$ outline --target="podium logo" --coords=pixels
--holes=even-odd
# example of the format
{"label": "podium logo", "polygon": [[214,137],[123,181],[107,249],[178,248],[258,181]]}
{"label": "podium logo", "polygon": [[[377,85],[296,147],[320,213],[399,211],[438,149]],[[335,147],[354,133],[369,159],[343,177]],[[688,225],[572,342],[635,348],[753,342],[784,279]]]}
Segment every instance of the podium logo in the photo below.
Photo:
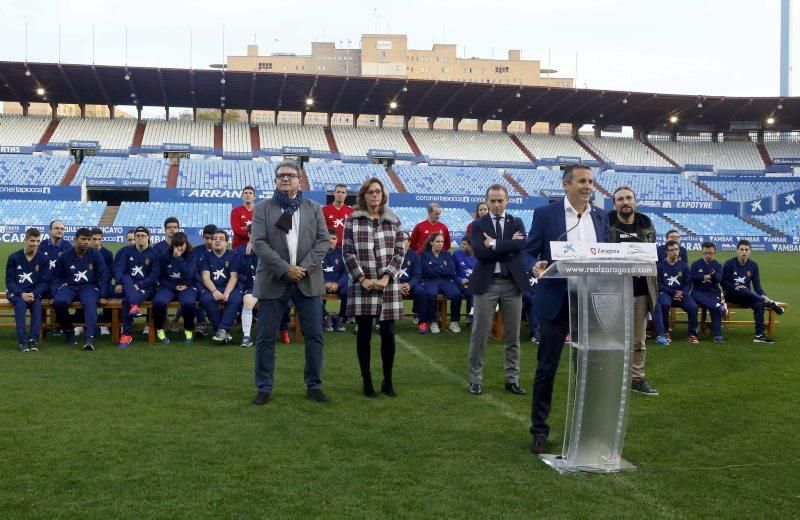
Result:
{"label": "podium logo", "polygon": [[608,333],[617,320],[621,306],[622,297],[620,293],[594,293],[592,297],[593,310],[597,319],[598,323],[604,332]]}

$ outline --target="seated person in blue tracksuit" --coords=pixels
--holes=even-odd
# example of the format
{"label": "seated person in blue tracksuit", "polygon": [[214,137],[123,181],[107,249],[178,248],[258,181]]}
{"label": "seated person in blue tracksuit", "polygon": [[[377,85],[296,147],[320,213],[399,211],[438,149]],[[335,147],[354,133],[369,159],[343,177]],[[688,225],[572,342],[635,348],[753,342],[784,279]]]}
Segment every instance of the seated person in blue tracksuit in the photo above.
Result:
{"label": "seated person in blue tracksuit", "polygon": [[449,329],[455,333],[461,332],[459,325],[462,297],[461,291],[456,281],[456,271],[455,262],[451,254],[443,249],[444,240],[442,234],[434,231],[425,242],[425,249],[420,258],[422,281],[420,289],[425,298],[424,309],[420,309],[420,315],[419,332],[423,334],[429,331],[434,334],[440,332],[437,320],[437,311],[436,298],[439,293],[451,302],[451,318]]}
{"label": "seated person in blue tracksuit", "polygon": [[76,232],[75,246],[58,257],[55,268],[52,273],[51,291],[54,295],[52,303],[67,344],[73,345],[77,344],[71,319],[68,312],[68,305],[79,299],[84,309],[92,312],[85,312],[86,334],[84,349],[88,351],[94,350],[94,342],[97,331],[97,303],[107,304],[109,284],[111,276],[100,253],[90,247],[91,231],[87,228],[79,228]]}
{"label": "seated person in blue tracksuit", "polygon": [[177,232],[172,235],[168,254],[162,258],[159,279],[160,286],[153,299],[154,324],[157,337],[162,343],[169,344],[164,327],[166,321],[168,304],[173,301],[178,301],[181,306],[181,312],[184,322],[185,344],[193,344],[193,332],[198,298],[197,279],[197,257],[185,233]]}
{"label": "seated person in blue tracksuit", "polygon": [[689,267],[680,257],[680,247],[677,241],[669,240],[665,245],[667,257],[657,263],[657,270],[659,293],[657,299],[664,324],[669,323],[669,314],[672,306],[677,306],[685,311],[688,317],[688,342],[692,344],[700,343],[697,337],[697,305],[691,294],[692,282]]}
{"label": "seated person in blue tracksuit", "polygon": [[[104,259],[109,272],[113,277],[114,269],[114,254],[107,248],[103,247],[103,232],[101,228],[97,227],[90,228],[92,234],[91,241],[91,247],[98,251]],[[112,311],[109,307],[102,311],[101,317],[101,321],[105,323],[110,323],[112,319]],[[104,326],[100,328],[100,335],[110,335],[109,327]],[[113,279],[110,284],[108,295],[113,295]],[[82,319],[82,310],[76,314],[76,319],[79,313]]]}
{"label": "seated person in blue tracksuit", "polygon": [[714,342],[719,343],[724,342],[721,330],[721,317],[727,314],[727,308],[722,299],[722,293],[719,285],[722,279],[723,270],[721,265],[715,260],[716,248],[714,242],[705,242],[701,245],[703,257],[692,264],[690,270],[693,287],[691,294],[697,305],[707,308],[710,315]]}
{"label": "seated person in blue tracksuit", "polygon": [[[235,251],[239,260],[238,286],[243,296],[243,302],[241,314],[241,319],[243,336],[241,347],[246,348],[251,347],[253,343],[251,335],[251,331],[253,318],[253,309],[258,302],[257,298],[253,296],[253,289],[257,270],[258,258],[253,249],[252,238],[247,243],[239,246]],[[251,225],[247,224],[248,237],[250,237]]]}
{"label": "seated person in blue tracksuit", "polygon": [[420,309],[424,309],[426,299],[424,292],[420,290],[421,278],[421,266],[420,257],[417,252],[410,248],[410,236],[408,232],[404,231],[404,244],[405,254],[401,266],[396,275],[396,280],[400,287],[400,293],[403,298],[411,298],[413,302],[413,308],[416,312],[421,313]]}
{"label": "seated person in blue tracksuit", "polygon": [[[56,265],[57,258],[63,253],[72,249],[72,244],[64,238],[65,224],[60,220],[52,220],[49,226],[49,238],[42,240],[39,247],[39,251],[48,259],[48,266],[51,274]],[[49,287],[47,294],[51,297],[54,295],[49,294]]]}
{"label": "seated person in blue tracksuit", "polygon": [[538,282],[538,278],[529,273],[528,273],[530,289],[522,294],[523,306],[523,311],[527,317],[530,334],[530,341],[539,344],[539,338],[538,321],[533,307],[533,303],[535,294],[536,286]]}
{"label": "seated person in blue tracksuit", "polygon": [[676,229],[670,229],[665,236],[665,243],[657,247],[657,261],[660,262],[666,258],[667,254],[667,247],[666,242],[675,241],[679,246],[679,254],[678,258],[689,266],[688,257],[688,253],[686,248],[680,244],[680,232]]}
{"label": "seated person in blue tracksuit", "polygon": [[[198,269],[201,274],[203,285],[200,295],[200,302],[212,324],[216,332],[211,341],[216,344],[226,344],[232,340],[231,330],[242,303],[243,293],[237,286],[238,279],[239,261],[235,252],[228,249],[228,233],[222,230],[218,230],[213,234],[212,245],[212,250],[199,260]],[[221,313],[218,304],[223,303],[224,308]]]}
{"label": "seated person in blue tracksuit", "polygon": [[469,326],[473,321],[472,307],[473,303],[473,295],[469,285],[469,279],[476,265],[477,260],[473,253],[470,243],[471,239],[469,235],[465,235],[461,242],[461,249],[457,250],[452,254],[456,265],[456,280],[463,296],[467,302],[467,311],[468,315],[466,321]]}
{"label": "seated person in blue tracksuit", "polygon": [[149,245],[149,230],[141,226],[134,230],[135,246],[126,246],[116,256],[114,268],[114,277],[116,281],[115,293],[123,295],[122,312],[122,333],[119,344],[119,348],[126,348],[132,341],[133,318],[141,315],[139,307],[141,303],[152,299],[157,289],[163,255]]}
{"label": "seated person in blue tracksuit", "polygon": [[341,332],[347,331],[345,326],[346,320],[345,311],[347,303],[348,279],[348,274],[345,268],[342,253],[342,249],[336,245],[338,237],[335,230],[331,230],[329,238],[329,249],[322,261],[322,267],[325,291],[328,294],[336,294],[340,300],[340,309],[334,324],[334,319],[330,316],[325,307],[326,302],[323,299],[323,325],[325,331],[330,332],[335,329]]}
{"label": "seated person in blue tracksuit", "polygon": [[784,310],[766,295],[761,285],[759,267],[757,263],[750,259],[751,245],[748,240],[739,240],[737,247],[737,256],[726,261],[723,266],[722,286],[725,292],[725,297],[727,302],[735,303],[744,307],[750,307],[753,311],[755,326],[754,343],[772,343],[776,342],[765,334],[764,309],[769,307],[779,314],[783,314]]}
{"label": "seated person in blue tracksuit", "polygon": [[[14,311],[18,348],[21,352],[38,351],[39,347],[38,340],[41,332],[42,314],[41,302],[42,296],[47,290],[50,280],[49,260],[38,250],[41,239],[41,232],[35,228],[30,228],[25,232],[24,248],[8,256],[6,270],[6,296],[8,300],[14,307]],[[30,332],[26,334],[26,314],[29,309],[31,317]]]}

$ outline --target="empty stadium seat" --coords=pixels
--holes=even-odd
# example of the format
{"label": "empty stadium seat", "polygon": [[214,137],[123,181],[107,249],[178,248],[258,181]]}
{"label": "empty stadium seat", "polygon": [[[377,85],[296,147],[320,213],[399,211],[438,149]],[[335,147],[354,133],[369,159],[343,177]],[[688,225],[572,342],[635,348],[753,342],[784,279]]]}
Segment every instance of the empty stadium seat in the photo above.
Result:
{"label": "empty stadium seat", "polygon": [[384,184],[389,193],[398,192],[394,184],[382,165],[374,164],[348,163],[329,163],[317,161],[313,161],[304,165],[311,191],[324,191],[326,185],[333,185],[340,183],[351,185],[359,185],[371,177],[378,177]]}
{"label": "empty stadium seat", "polygon": [[174,119],[168,121],[164,120],[153,119],[146,122],[142,143],[143,147],[160,149],[164,143],[171,143],[190,144],[193,149],[210,150],[214,148],[214,123],[210,121],[198,121]]}
{"label": "empty stadium seat", "polygon": [[48,186],[59,185],[73,161],[72,157],[65,156],[1,154],[0,159],[0,183],[12,185],[25,185]]}
{"label": "empty stadium seat", "polygon": [[535,169],[507,169],[506,172],[527,192],[529,196],[536,196],[540,194],[540,190],[562,190],[562,176],[561,171],[544,168],[539,168]]}
{"label": "empty stadium seat", "polygon": [[259,123],[259,129],[261,149],[272,150],[280,150],[283,146],[303,147],[307,147],[314,151],[328,153],[331,151],[329,146],[322,126],[314,125],[308,125],[304,126],[292,124],[281,124]]}
{"label": "empty stadium seat", "polygon": [[0,114],[0,146],[24,146],[29,147],[39,143],[45,131],[52,120],[48,117],[28,116],[24,117],[5,115]]}
{"label": "empty stadium seat", "polygon": [[[106,201],[96,201],[90,202],[59,200],[49,200],[46,204],[28,200],[3,200],[0,206],[0,221],[5,225],[40,226],[47,227],[52,220],[61,220],[68,226],[81,226],[90,227],[97,226],[106,207]],[[75,237],[66,237],[71,241]]]}
{"label": "empty stadium seat", "polygon": [[613,193],[615,189],[621,186],[628,186],[635,192],[638,200],[676,200],[709,201],[716,200],[713,196],[679,174],[659,173],[645,173],[617,172],[605,171],[595,177],[596,182],[606,189],[609,193]]}
{"label": "empty stadium seat", "polygon": [[106,150],[119,150],[127,152],[132,144],[137,123],[135,119],[76,118],[72,117],[66,117],[61,119],[49,141],[50,145],[68,146],[71,140],[98,141],[101,149]]}
{"label": "empty stadium seat", "polygon": [[497,170],[488,168],[480,168],[431,166],[427,167],[407,166],[400,165],[394,169],[408,192],[415,193],[422,193],[474,195],[485,195],[486,189],[493,184],[501,184],[507,188],[510,196],[519,196],[518,192]]}
{"label": "empty stadium seat", "polygon": [[209,159],[185,159],[180,161],[177,188],[221,189],[238,190],[249,185],[259,190],[273,191],[275,187],[274,180],[274,169],[277,163],[260,160],[231,160]]}
{"label": "empty stadium seat", "polygon": [[765,166],[754,142],[727,141],[723,142],[699,141],[679,141],[675,142],[664,139],[651,138],[651,143],[684,168],[686,164],[696,164],[713,165],[716,169],[731,170],[763,170]]}
{"label": "empty stadium seat", "polygon": [[515,135],[530,152],[538,159],[554,159],[560,156],[567,157],[579,157],[587,162],[595,159],[570,136],[566,135],[532,134],[528,134],[520,133]]}
{"label": "empty stadium seat", "polygon": [[763,215],[754,215],[753,218],[787,235],[794,236],[800,236],[800,209],[795,209]]}
{"label": "empty stadium seat", "polygon": [[767,182],[753,182],[752,180],[744,179],[731,180],[725,179],[711,179],[707,177],[698,180],[709,188],[718,193],[728,200],[738,202],[745,202],[763,198],[800,189],[800,178],[777,178],[771,179]]}
{"label": "empty stadium seat", "polygon": [[146,181],[150,187],[165,187],[170,163],[169,159],[152,159],[139,157],[115,158],[117,157],[86,156],[70,185],[80,186],[86,178],[111,178]]}
{"label": "empty stadium seat", "polygon": [[114,225],[129,228],[141,225],[149,227],[159,228],[163,226],[164,220],[169,217],[177,217],[182,227],[203,227],[208,224],[213,224],[224,229],[230,228],[230,213],[233,206],[229,203],[190,203],[168,202],[123,202],[115,219]]}
{"label": "empty stadium seat", "polygon": [[367,155],[369,149],[395,150],[398,154],[414,154],[400,128],[390,128],[364,127],[354,128],[350,126],[333,126],[332,131],[340,153],[346,156],[356,156],[363,157]]}
{"label": "empty stadium seat", "polygon": [[250,132],[250,124],[241,122],[225,122],[223,125],[223,150],[225,155],[237,155],[252,156],[252,152]]}
{"label": "empty stadium seat", "polygon": [[773,159],[777,157],[790,158],[800,158],[800,140],[765,140],[764,144],[769,155]]}
{"label": "empty stadium seat", "polygon": [[768,236],[767,233],[731,214],[695,213],[669,213],[667,216],[694,234],[701,235],[724,235],[747,236]]}
{"label": "empty stadium seat", "polygon": [[632,138],[620,137],[604,137],[586,136],[581,138],[584,142],[594,150],[604,159],[619,165],[661,167],[672,167],[672,165],[662,157],[643,143]]}
{"label": "empty stadium seat", "polygon": [[419,129],[409,129],[422,154],[431,158],[502,162],[519,162],[530,163],[529,159],[514,143],[507,134],[499,132],[487,132],[436,130]]}

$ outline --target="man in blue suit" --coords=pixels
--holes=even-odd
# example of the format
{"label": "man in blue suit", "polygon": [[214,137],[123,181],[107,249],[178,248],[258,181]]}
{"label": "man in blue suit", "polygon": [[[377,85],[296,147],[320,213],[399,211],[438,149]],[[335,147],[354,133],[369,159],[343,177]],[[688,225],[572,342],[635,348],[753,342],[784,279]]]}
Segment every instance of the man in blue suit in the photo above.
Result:
{"label": "man in blue suit", "polygon": [[[569,165],[563,169],[562,186],[566,193],[563,202],[556,202],[536,209],[526,244],[522,252],[523,269],[537,277],[552,261],[550,242],[562,240],[589,243],[606,242],[608,237],[607,213],[590,204],[594,186],[592,171],[589,167],[582,165]],[[533,437],[531,452],[538,454],[546,453],[551,449],[548,441],[549,427],[546,422],[551,408],[553,386],[565,339],[569,329],[569,310],[566,279],[540,279],[534,298],[534,310],[539,320],[540,341],[537,356],[537,367],[533,385],[532,422],[530,430]]]}

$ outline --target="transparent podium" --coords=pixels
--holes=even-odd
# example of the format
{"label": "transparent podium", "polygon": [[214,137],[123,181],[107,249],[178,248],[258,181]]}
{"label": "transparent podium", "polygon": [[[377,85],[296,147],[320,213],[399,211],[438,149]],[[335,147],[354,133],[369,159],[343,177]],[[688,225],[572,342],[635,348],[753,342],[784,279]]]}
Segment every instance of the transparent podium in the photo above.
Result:
{"label": "transparent podium", "polygon": [[554,261],[542,274],[541,278],[567,278],[571,335],[567,343],[570,353],[565,433],[561,454],[549,454],[540,456],[550,466],[560,472],[589,472],[602,473],[635,470],[635,466],[622,459],[630,391],[630,363],[633,338],[633,276],[656,276],[656,244],[635,243],[617,244],[587,244],[567,242],[550,242]]}

